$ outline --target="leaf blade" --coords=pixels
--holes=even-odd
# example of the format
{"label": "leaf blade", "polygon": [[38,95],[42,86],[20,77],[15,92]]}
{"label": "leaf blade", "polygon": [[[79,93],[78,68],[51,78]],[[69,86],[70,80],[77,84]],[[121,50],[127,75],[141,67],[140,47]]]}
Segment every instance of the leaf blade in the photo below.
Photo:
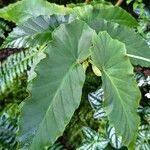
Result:
{"label": "leaf blade", "polygon": [[10,4],[10,5],[1,9],[0,10],[0,18],[2,18],[9,21],[12,21],[17,24],[23,23],[25,21],[30,18],[39,16],[40,15],[44,15],[61,14],[59,13],[64,14],[67,9],[62,6],[59,6],[55,4],[50,3],[45,0],[31,0],[33,1],[27,0],[21,0],[23,1],[19,1],[14,4]]}
{"label": "leaf blade", "polygon": [[15,28],[14,29],[9,35],[4,42],[2,46],[3,47],[12,47],[16,48],[28,47],[32,47],[40,45],[46,44],[52,40],[52,36],[51,34],[53,30],[63,23],[69,23],[74,20],[73,16],[67,15],[53,15],[49,16],[40,16],[33,18],[29,18],[27,21]]}
{"label": "leaf blade", "polygon": [[105,109],[108,116],[108,118],[110,122],[115,128],[118,133],[123,137],[123,141],[126,146],[127,146],[132,143],[135,139],[138,128],[139,122],[139,118],[137,114],[137,109],[140,97],[140,93],[133,76],[133,69],[130,63],[128,58],[126,56],[126,51],[124,45],[122,44],[118,41],[111,39],[111,37],[105,32],[100,32],[97,39],[96,37],[94,40],[94,45],[92,53],[92,58],[95,64],[98,68],[102,70],[102,79],[104,92],[105,104],[106,105]]}
{"label": "leaf blade", "polygon": [[[84,22],[77,20],[69,24],[65,25],[61,25],[54,33],[54,40],[48,47],[46,52],[47,58],[43,60],[37,69],[38,75],[38,79],[35,79],[32,89],[32,96],[25,104],[22,110],[23,116],[21,120],[20,137],[21,147],[28,143],[31,150],[32,149],[38,149],[53,143],[62,133],[65,127],[66,123],[68,123],[75,110],[79,105],[81,97],[82,89],[85,77],[83,69],[79,62],[83,61],[89,54],[88,50],[91,44],[92,36],[94,32]],[[65,107],[62,110],[62,104]],[[69,44],[65,44],[67,40]],[[88,36],[88,39],[84,38]]]}
{"label": "leaf blade", "polygon": [[105,20],[113,22],[130,27],[134,27],[138,26],[138,24],[134,17],[133,17],[123,9],[119,7],[113,6],[98,5],[94,6],[90,5],[85,5],[87,6],[80,7],[76,7],[71,10],[71,13],[78,17],[82,20],[83,20],[88,23],[87,24],[95,26],[95,22],[99,21],[99,19],[105,19]]}
{"label": "leaf blade", "polygon": [[[127,53],[133,55],[146,58],[147,59],[150,61],[150,49],[148,45],[144,39],[137,33],[132,29],[129,29],[129,28],[122,25],[111,22],[101,19],[100,21],[100,19],[91,24],[87,22],[90,27],[96,30],[97,33],[101,31],[107,31],[112,38],[115,39],[116,39],[125,44],[127,51]],[[142,60],[143,59],[137,59],[132,57],[130,58],[131,62],[135,65],[138,65],[148,67],[150,66],[150,62]]]}

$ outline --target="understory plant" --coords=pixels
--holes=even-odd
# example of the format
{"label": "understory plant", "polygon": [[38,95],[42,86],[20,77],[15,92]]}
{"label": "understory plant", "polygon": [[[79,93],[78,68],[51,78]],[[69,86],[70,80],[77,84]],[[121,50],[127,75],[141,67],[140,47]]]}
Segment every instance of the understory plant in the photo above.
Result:
{"label": "understory plant", "polygon": [[[135,149],[135,147],[139,148],[139,144],[137,144],[137,137],[139,138],[140,117],[137,111],[140,105],[141,93],[134,72],[133,66],[150,67],[150,49],[145,39],[137,32],[138,22],[128,13],[120,7],[109,5],[94,4],[90,5],[84,4],[80,6],[65,7],[50,3],[44,0],[22,0],[1,9],[0,10],[0,18],[13,22],[17,25],[9,34],[1,46],[0,57],[1,64],[0,79],[0,92],[1,102],[7,93],[8,93],[23,74],[26,74],[28,85],[27,90],[29,95],[20,105],[20,116],[17,121],[19,128],[14,128],[15,135],[18,131],[17,140],[18,142],[17,149],[29,149],[33,150],[54,149],[57,147],[63,148],[59,143],[55,143],[58,138],[62,135],[70,121],[75,111],[80,105],[84,83],[85,83],[86,73],[87,66],[92,66],[94,72],[102,82],[102,86],[99,92],[100,96],[97,97],[89,94],[89,101],[94,111],[94,118],[99,119],[104,118],[104,123],[106,128],[105,132],[101,131],[97,132],[85,126],[83,130],[87,138],[78,149],[90,150],[95,149],[105,149],[109,142],[114,148],[118,149],[123,146],[131,150]],[[5,120],[9,118],[5,116]]]}

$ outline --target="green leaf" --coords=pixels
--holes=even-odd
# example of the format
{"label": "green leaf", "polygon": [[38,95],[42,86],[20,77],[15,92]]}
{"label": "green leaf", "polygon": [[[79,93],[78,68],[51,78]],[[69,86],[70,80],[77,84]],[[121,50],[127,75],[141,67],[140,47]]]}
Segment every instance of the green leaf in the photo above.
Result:
{"label": "green leaf", "polygon": [[110,143],[112,146],[113,147],[116,149],[120,149],[122,146],[122,137],[117,135],[114,127],[110,126],[108,126],[107,131],[108,138],[110,139]]}
{"label": "green leaf", "polygon": [[[150,106],[147,106],[143,108],[143,112],[142,112],[144,120],[148,121],[146,122],[150,124]],[[149,93],[148,93],[145,95],[150,94],[150,90]]]}
{"label": "green leaf", "polygon": [[139,122],[139,118],[137,114],[137,109],[139,102],[140,97],[140,93],[133,75],[133,68],[127,56],[126,57],[126,52],[125,45],[116,40],[114,40],[105,32],[100,32],[98,36],[95,36],[93,45],[92,58],[95,64],[102,72],[102,80],[104,92],[104,96],[105,100],[104,102],[105,106],[105,110],[111,125],[115,127],[117,134],[122,136],[124,144],[127,146],[133,142],[135,140],[137,133]]}
{"label": "green leaf", "polygon": [[89,5],[88,5],[81,7],[77,7],[73,8],[72,13],[73,14],[83,20],[89,24],[95,25],[94,24],[101,19],[104,19],[108,21],[114,22],[131,27],[136,27],[138,24],[136,20],[128,13],[126,11],[119,7],[110,6],[100,5],[93,6]]}
{"label": "green leaf", "polygon": [[[31,68],[35,61],[40,61],[42,58],[41,51],[45,50],[44,49],[43,47],[38,48],[40,49],[35,48],[15,50],[16,49],[6,49],[2,51],[1,52],[1,56],[5,56],[5,55],[10,53],[11,54],[10,56],[6,58],[6,60],[1,61],[0,66],[1,69],[0,74],[0,96],[5,93],[8,89],[12,88],[13,85],[14,87],[14,82],[20,80],[19,77],[29,70],[29,68]],[[13,55],[12,51],[13,52],[16,51]]]}
{"label": "green leaf", "polygon": [[34,17],[36,17],[40,15],[44,15],[61,14],[59,13],[63,14],[69,9],[62,6],[57,6],[59,5],[49,3],[45,0],[22,0],[3,8],[4,9],[0,9],[0,18],[2,18],[6,20],[15,22],[15,23],[19,24],[25,21],[29,18]]}
{"label": "green leaf", "polygon": [[18,105],[14,103],[15,104],[11,104],[7,105],[7,108],[5,105],[5,109],[0,113],[0,149],[10,149],[12,150],[16,149],[17,141],[16,142],[16,137],[18,130],[17,121],[18,123]]}
{"label": "green leaf", "polygon": [[83,127],[83,132],[85,136],[85,140],[84,138],[82,145],[78,148],[76,149],[79,150],[104,150],[108,144],[109,143],[109,139],[107,139],[107,138],[104,134],[100,133],[97,132],[88,127]]}
{"label": "green leaf", "polygon": [[97,110],[102,107],[103,98],[104,94],[104,92],[102,88],[101,88],[99,89],[98,89],[95,91],[88,94],[88,100],[90,104],[93,109]]}
{"label": "green leaf", "polygon": [[46,57],[39,65],[36,70],[37,76],[33,82],[31,89],[31,97],[27,100],[23,106],[22,111],[22,115],[20,123],[20,133],[19,135],[20,147],[29,146],[29,149],[33,150],[42,149],[50,144],[51,146],[55,141],[63,132],[66,126],[69,122],[74,112],[79,106],[82,92],[82,88],[84,83],[85,77],[84,71],[80,63],[86,59],[89,55],[89,50],[88,50],[91,45],[92,40],[92,36],[95,32],[90,28],[83,22],[79,20],[76,20],[69,24],[62,24],[59,28],[55,30],[53,36],[54,40],[51,42],[46,50]]}
{"label": "green leaf", "polygon": [[51,147],[47,150],[66,150],[62,144],[61,143],[57,143],[55,144]]}
{"label": "green leaf", "polygon": [[51,32],[62,23],[68,23],[72,21],[73,21],[73,17],[69,15],[52,15],[50,16],[39,16],[35,18],[31,18],[27,20],[27,21],[15,28],[14,28],[13,32],[11,32],[5,41],[3,45],[3,47],[11,47],[17,48],[28,47],[32,47],[44,44],[45,43],[50,42],[50,40],[52,40]]}
{"label": "green leaf", "polygon": [[[4,20],[0,20],[0,39],[5,39],[6,37],[5,32],[7,32],[5,31],[10,32],[10,28]],[[1,43],[0,42],[0,44],[1,44]]]}
{"label": "green leaf", "polygon": [[137,137],[136,145],[136,149],[139,150],[149,150],[150,148],[150,126],[146,124],[145,125],[141,125],[139,128],[138,139]]}
{"label": "green leaf", "polygon": [[144,39],[137,33],[132,29],[128,29],[130,28],[111,22],[108,22],[102,19],[98,19],[100,20],[96,20],[90,23],[87,22],[91,28],[93,28],[97,33],[101,31],[107,31],[112,38],[120,41],[125,44],[127,51],[127,53],[132,55],[134,56],[130,58],[132,63],[135,65],[139,65],[143,66],[148,67],[150,66],[150,49],[148,45]]}
{"label": "green leaf", "polygon": [[103,105],[102,106],[104,92],[102,88],[99,89],[93,92],[88,94],[88,99],[91,106],[94,110],[95,111],[93,117],[95,119],[99,119],[106,118],[106,114],[104,110]]}

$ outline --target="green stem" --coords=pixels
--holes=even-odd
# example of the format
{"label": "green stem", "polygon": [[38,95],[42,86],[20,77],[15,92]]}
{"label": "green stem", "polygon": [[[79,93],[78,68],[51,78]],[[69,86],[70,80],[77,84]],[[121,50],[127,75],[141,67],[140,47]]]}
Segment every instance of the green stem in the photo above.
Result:
{"label": "green stem", "polygon": [[127,54],[127,56],[132,58],[139,59],[145,61],[150,62],[150,59],[145,58],[143,57],[130,54]]}

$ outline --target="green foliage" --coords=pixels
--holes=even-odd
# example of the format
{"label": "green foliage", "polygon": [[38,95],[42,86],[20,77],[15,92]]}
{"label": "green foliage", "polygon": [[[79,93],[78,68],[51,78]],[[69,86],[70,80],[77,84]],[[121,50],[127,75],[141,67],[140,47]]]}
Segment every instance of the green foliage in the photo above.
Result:
{"label": "green foliage", "polygon": [[130,27],[134,27],[138,26],[138,24],[136,20],[128,13],[124,10],[119,7],[100,5],[93,6],[91,5],[86,5],[82,7],[76,7],[71,10],[73,14],[77,16],[81,19],[88,23],[90,26],[94,26],[97,25],[97,21],[98,23],[100,19],[104,19],[108,21],[114,22]]}
{"label": "green foliage", "polygon": [[84,86],[82,92],[82,96],[81,103],[79,107],[75,112],[70,122],[66,128],[64,133],[63,134],[62,138],[61,136],[61,141],[66,141],[62,143],[65,145],[66,149],[75,149],[79,147],[80,144],[81,146],[81,142],[84,138],[83,134],[82,133],[82,128],[83,126],[87,126],[95,130],[96,130],[99,128],[101,128],[101,121],[98,121],[93,118],[93,111],[90,106],[88,101],[88,97],[87,93],[92,92],[93,90],[95,91],[99,86],[101,84],[100,77],[95,76],[93,72],[91,72],[91,67],[88,67],[86,71],[86,78]]}
{"label": "green foliage", "polygon": [[[150,138],[149,133],[149,115],[149,106],[144,107],[144,108],[140,106],[138,109],[138,112],[141,114],[142,118],[142,119],[146,120],[148,124],[144,123],[146,124],[140,126],[138,130],[138,137],[136,141],[135,148],[136,149],[149,149],[149,142]],[[108,126],[109,123],[108,122],[106,126],[105,124],[106,130],[106,134],[104,131],[104,133],[108,138],[110,143],[115,149],[119,149],[123,146],[122,143],[122,137],[117,135],[114,127],[110,126],[110,125]],[[89,97],[89,102],[94,110],[96,109],[98,111],[103,109],[102,102],[102,98],[104,94],[102,87],[94,92],[90,93],[89,94],[88,99]],[[106,120],[108,120],[100,116],[98,119]],[[97,119],[96,117],[95,119]],[[139,80],[138,81],[139,83]]]}
{"label": "green foliage", "polygon": [[[107,31],[112,38],[115,39],[116,39],[125,44],[127,51],[127,53],[132,55],[134,55],[130,57],[131,61],[134,65],[138,65],[142,66],[149,67],[150,61],[150,50],[148,45],[145,40],[139,34],[134,31],[136,30],[130,29],[128,27],[117,24],[112,22],[108,22],[104,20],[100,20],[100,19],[93,23],[86,22],[90,25],[90,27],[97,31],[97,33],[101,31]],[[133,56],[138,56],[141,58],[136,58]],[[135,43],[136,41],[136,45]]]}
{"label": "green foliage", "polygon": [[58,15],[53,15],[49,16],[39,16],[35,18],[31,18],[29,19],[21,25],[17,26],[19,27],[14,28],[13,32],[10,33],[10,34],[5,41],[2,47],[20,48],[25,47],[34,47],[34,46],[46,44],[51,41],[52,37],[51,36],[52,31],[61,24],[64,23],[68,23],[72,21],[73,19],[73,17],[68,15],[64,16],[65,15],[56,16]]}
{"label": "green foliage", "polygon": [[15,150],[17,145],[16,135],[17,133],[18,128],[17,124],[18,118],[18,110],[17,105],[13,104],[11,104],[1,113],[0,118],[0,147],[5,148],[12,149],[12,150],[14,149]]}
{"label": "green foliage", "polygon": [[64,146],[60,144],[62,143],[57,143],[55,144],[51,147],[47,150],[67,150],[63,147]]}
{"label": "green foliage", "polygon": [[19,53],[16,53],[12,55],[6,60],[2,61],[1,66],[0,64],[2,72],[0,72],[0,79],[1,83],[0,88],[1,93],[4,93],[5,90],[10,87],[16,78],[21,76],[24,72],[26,72],[30,70],[31,66],[33,66],[33,61],[38,61],[38,63],[41,59],[40,54],[41,56],[41,51],[43,51],[44,47],[39,45],[44,45],[51,41],[52,37],[51,34],[54,29],[62,23],[69,22],[73,21],[73,17],[71,16],[65,15],[67,16],[61,16],[53,15],[51,16],[40,16],[36,18],[30,19],[23,24],[15,28],[14,29],[6,39],[2,47],[20,48],[25,47],[41,47],[39,48],[30,48],[23,50]]}
{"label": "green foliage", "polygon": [[23,1],[19,1],[14,4],[10,4],[8,7],[4,7],[4,8],[0,10],[0,17],[6,20],[15,22],[15,23],[19,24],[25,21],[29,18],[34,17],[36,17],[40,15],[45,15],[60,14],[60,13],[64,14],[66,10],[63,6],[59,6],[55,4],[51,4],[44,0],[21,0]]}
{"label": "green foliage", "polygon": [[[30,143],[30,149],[42,149],[42,147],[47,146],[54,143],[57,138],[61,135],[67,124],[80,103],[82,88],[84,81],[85,75],[80,63],[89,56],[89,51],[86,50],[90,48],[93,31],[84,22],[80,21],[75,21],[67,25],[63,25],[59,28],[53,33],[54,41],[50,43],[46,51],[46,58],[37,69],[38,78],[37,76],[32,87],[32,97],[26,101],[22,111],[23,116],[21,117],[20,126],[20,138],[19,138],[22,148],[26,143]],[[63,44],[67,41],[71,41],[67,44]],[[36,93],[39,88],[40,92]],[[47,86],[47,90],[43,87]]]}
{"label": "green foliage", "polygon": [[[30,49],[19,50],[21,51],[16,53],[15,53],[7,58],[7,59],[2,61],[0,65],[1,69],[0,76],[0,83],[1,81],[0,88],[0,94],[3,94],[7,88],[8,89],[15,81],[15,79],[16,79],[25,73],[25,71],[28,71],[31,66],[36,59],[42,59],[39,57],[38,56],[41,50],[34,48]],[[8,51],[10,51],[9,48]],[[14,49],[13,50],[14,52]]]}
{"label": "green foliage", "polygon": [[122,146],[122,137],[117,135],[114,127],[110,126],[107,128],[107,133],[109,140],[110,138],[110,143],[112,146],[113,147],[116,149],[120,149]]}
{"label": "green foliage", "polygon": [[83,141],[83,145],[82,143],[81,147],[77,148],[77,150],[87,150],[85,149],[90,150],[95,150],[99,149],[100,150],[104,150],[107,146],[109,142],[109,141],[106,136],[101,133],[97,133],[97,132],[87,127],[84,127],[83,130],[83,132],[86,138],[85,137],[85,141]]}
{"label": "green foliage", "polygon": [[140,9],[138,10],[141,18],[145,17],[144,16],[144,7],[143,0],[127,0],[127,2],[128,4],[132,2],[133,2],[133,7],[135,10]]}
{"label": "green foliage", "polygon": [[146,150],[150,149],[150,126],[146,125],[143,125],[139,127],[139,132],[138,137],[136,143],[137,150],[143,149],[141,150]]}
{"label": "green foliage", "polygon": [[5,35],[5,31],[10,31],[10,29],[8,25],[2,20],[0,20],[0,38],[5,39],[6,38]]}
{"label": "green foliage", "polygon": [[100,89],[97,90],[97,91],[90,93],[89,93],[88,97],[89,103],[90,101],[91,106],[95,111],[94,115],[92,116],[96,119],[98,119],[105,118],[107,116],[105,111],[104,110],[102,104],[103,106],[103,100],[104,92],[102,88]]}
{"label": "green foliage", "polygon": [[[86,76],[83,67],[84,62],[87,61],[87,66],[91,63],[101,71],[101,75],[103,90],[99,90],[99,101],[92,101],[97,97],[97,93],[89,94],[89,99],[91,106],[95,109],[94,118],[101,120],[105,117],[106,121],[100,125],[106,126],[107,118],[110,125],[106,132],[98,132],[90,130],[90,128],[83,128],[87,137],[88,137],[79,149],[89,149],[89,145],[93,149],[105,149],[109,141],[113,148],[119,149],[123,144],[133,150],[138,132],[139,118],[137,112],[140,96],[140,92],[134,78],[131,62],[136,65],[146,66],[150,66],[150,57],[149,59],[150,50],[143,38],[131,28],[138,26],[136,20],[124,10],[118,7],[108,6],[96,4],[95,6],[82,4],[82,6],[68,7],[67,8],[49,3],[44,0],[22,0],[0,10],[0,17],[19,24],[9,35],[3,45],[6,48],[27,48],[16,52],[8,53],[7,56],[2,56],[1,61],[0,85],[2,94],[13,84],[15,79],[25,73],[28,75],[27,80],[31,82],[28,87],[30,95],[21,105],[21,116],[19,120],[19,148],[24,149],[38,150],[43,149],[58,149],[63,148],[61,143],[55,141],[62,135],[67,125],[70,121],[76,109],[79,107],[82,95],[82,90]],[[145,120],[148,124],[147,117],[149,110],[145,108],[141,111],[145,115]],[[1,55],[6,53],[2,51]],[[81,112],[75,114],[81,115]]]}
{"label": "green foliage", "polygon": [[[116,40],[114,40],[105,32],[100,32],[98,36],[95,36],[93,46],[92,54],[92,58],[97,67],[102,71],[102,79],[104,92],[105,104],[105,109],[108,116],[108,118],[110,122],[115,128],[117,132],[118,133],[123,137],[123,141],[125,145],[129,145],[131,142],[135,140],[138,127],[139,123],[139,118],[136,112],[136,110],[138,106],[140,98],[140,93],[138,88],[137,87],[133,77],[133,69],[126,55],[126,50],[124,44],[123,44]],[[126,86],[123,85],[126,84]],[[123,122],[125,121],[126,123]],[[119,124],[117,123],[120,122]]]}

